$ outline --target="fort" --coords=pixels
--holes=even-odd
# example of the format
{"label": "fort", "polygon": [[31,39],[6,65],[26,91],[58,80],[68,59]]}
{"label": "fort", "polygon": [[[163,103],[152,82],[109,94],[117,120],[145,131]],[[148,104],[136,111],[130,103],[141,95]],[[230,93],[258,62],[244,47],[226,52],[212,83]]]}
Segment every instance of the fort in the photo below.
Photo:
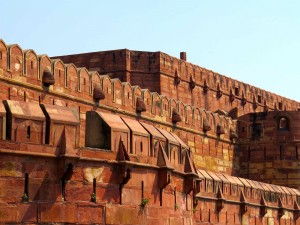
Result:
{"label": "fort", "polygon": [[293,225],[300,224],[300,166],[299,159],[300,129],[300,103],[235,80],[192,64],[186,61],[186,53],[182,52],[179,59],[160,52],[150,52],[132,51],[127,49],[52,57],[37,54],[32,50],[23,50],[17,44],[9,45],[0,39],[0,224],[137,224],[200,225],[209,224],[264,225]]}

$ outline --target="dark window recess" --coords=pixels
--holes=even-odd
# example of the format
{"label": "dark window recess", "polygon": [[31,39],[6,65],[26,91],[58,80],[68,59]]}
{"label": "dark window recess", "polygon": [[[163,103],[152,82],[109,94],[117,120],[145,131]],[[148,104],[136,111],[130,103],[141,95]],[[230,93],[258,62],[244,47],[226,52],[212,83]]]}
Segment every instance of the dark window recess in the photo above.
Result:
{"label": "dark window recess", "polygon": [[29,126],[27,126],[27,138],[30,139],[31,133],[31,127]]}
{"label": "dark window recess", "polygon": [[234,92],[235,92],[235,96],[238,96],[239,94],[239,88],[237,87],[235,87]]}
{"label": "dark window recess", "polygon": [[2,51],[0,51],[0,60],[2,60]]}
{"label": "dark window recess", "polygon": [[279,102],[278,105],[279,110],[282,110],[282,102]]}
{"label": "dark window recess", "polygon": [[34,62],[32,61],[30,61],[30,68],[33,69],[34,67]]}
{"label": "dark window recess", "polygon": [[262,99],[261,95],[258,95],[258,103],[262,103]]}
{"label": "dark window recess", "polygon": [[280,146],[280,160],[282,160],[284,155],[284,148],[281,144]]}
{"label": "dark window recess", "polygon": [[288,118],[282,117],[280,119],[279,117],[278,124],[278,130],[281,131],[285,131],[289,130],[289,122]]}
{"label": "dark window recess", "polygon": [[143,152],[143,142],[140,142],[140,151]]}
{"label": "dark window recess", "polygon": [[257,140],[261,138],[263,133],[263,128],[261,123],[253,123],[251,129],[252,127],[251,133],[252,135],[251,136],[253,140]]}

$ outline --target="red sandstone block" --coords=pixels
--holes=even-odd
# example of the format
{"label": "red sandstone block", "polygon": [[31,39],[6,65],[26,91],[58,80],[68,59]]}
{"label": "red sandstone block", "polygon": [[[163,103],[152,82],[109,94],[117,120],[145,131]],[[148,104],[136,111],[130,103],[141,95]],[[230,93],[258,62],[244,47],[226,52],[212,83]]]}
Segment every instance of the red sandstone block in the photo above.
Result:
{"label": "red sandstone block", "polygon": [[170,217],[169,220],[169,225],[180,225],[184,224],[183,218],[177,217]]}
{"label": "red sandstone block", "polygon": [[98,204],[90,203],[79,203],[77,206],[77,223],[84,224],[104,224],[104,206]]}
{"label": "red sandstone block", "polygon": [[125,224],[134,224],[136,225],[143,224],[144,218],[146,216],[144,216],[146,208],[135,207],[134,208],[130,207],[129,207],[124,206],[120,208],[121,212],[122,223]]}
{"label": "red sandstone block", "polygon": [[117,205],[107,205],[106,207],[105,220],[106,224],[119,224],[121,223],[120,212],[120,207]]}
{"label": "red sandstone block", "polygon": [[73,204],[62,202],[60,203],[40,203],[39,210],[39,217],[40,221],[38,221],[44,223],[51,222],[63,222],[72,223],[76,222],[76,206]]}
{"label": "red sandstone block", "polygon": [[37,203],[29,202],[31,203],[21,203],[17,205],[18,217],[18,222],[37,222],[38,219],[37,214]]}
{"label": "red sandstone block", "polygon": [[17,207],[12,205],[1,205],[0,208],[0,222],[16,222],[18,217],[17,216]]}

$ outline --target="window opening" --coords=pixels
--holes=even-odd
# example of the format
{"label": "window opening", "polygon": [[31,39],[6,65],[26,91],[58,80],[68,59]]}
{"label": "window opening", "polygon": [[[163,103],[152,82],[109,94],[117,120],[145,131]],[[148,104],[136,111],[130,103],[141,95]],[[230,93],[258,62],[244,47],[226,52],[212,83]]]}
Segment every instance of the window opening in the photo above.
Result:
{"label": "window opening", "polygon": [[279,130],[287,130],[288,128],[288,122],[287,118],[283,118],[285,117],[281,118],[280,118],[278,126]]}
{"label": "window opening", "polygon": [[31,127],[29,126],[27,126],[27,138],[30,139],[31,131]]}
{"label": "window opening", "polygon": [[235,87],[234,91],[235,89],[235,95],[238,96],[239,94],[239,88],[237,87]]}
{"label": "window opening", "polygon": [[262,99],[261,95],[258,95],[258,103],[262,103]]}
{"label": "window opening", "polygon": [[284,150],[284,148],[281,144],[280,147],[280,160],[284,159],[283,158]]}

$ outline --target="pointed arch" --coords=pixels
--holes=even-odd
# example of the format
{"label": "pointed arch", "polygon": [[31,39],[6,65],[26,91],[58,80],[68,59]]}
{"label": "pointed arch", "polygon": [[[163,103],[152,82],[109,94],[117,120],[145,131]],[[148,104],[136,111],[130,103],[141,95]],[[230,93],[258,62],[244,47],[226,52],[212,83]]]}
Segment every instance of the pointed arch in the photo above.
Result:
{"label": "pointed arch", "polygon": [[88,70],[84,67],[79,67],[81,68],[77,68],[78,80],[78,92],[81,92],[83,96],[84,95],[89,95],[90,93],[89,88],[90,90],[90,75]]}
{"label": "pointed arch", "polygon": [[136,101],[137,97],[141,97],[142,95],[142,91],[140,87],[138,86],[132,86],[132,92],[133,94],[132,99],[132,103],[134,110],[136,107]]}
{"label": "pointed arch", "polygon": [[12,73],[12,78],[19,77],[23,75],[23,52],[20,46],[16,44],[12,44],[14,45],[8,45],[8,68]]}
{"label": "pointed arch", "polygon": [[24,75],[28,77],[26,78],[37,79],[38,75],[38,68],[39,70],[38,63],[38,59],[37,54],[33,51],[35,50],[29,49],[30,50],[25,50],[23,51],[24,57]]}
{"label": "pointed arch", "polygon": [[151,92],[147,89],[142,89],[142,97],[144,102],[146,106],[146,108],[148,112],[152,112],[151,107]]}
{"label": "pointed arch", "polygon": [[151,102],[152,106],[151,109],[152,107],[151,111],[154,115],[159,116],[161,116],[161,108],[160,103],[161,105],[161,96],[156,92],[151,92]]}
{"label": "pointed arch", "polygon": [[93,95],[93,91],[95,86],[98,85],[100,86],[101,83],[100,78],[100,74],[96,71],[90,71],[89,73],[91,78],[90,85],[90,91],[91,95]]}
{"label": "pointed arch", "polygon": [[122,85],[122,104],[127,106],[132,106],[132,102],[133,98],[132,95],[133,95],[132,91],[132,87],[130,83],[128,82],[123,82]]}
{"label": "pointed arch", "polygon": [[112,86],[113,92],[112,90],[113,96],[113,102],[117,104],[122,105],[122,85],[121,81],[117,78],[111,80],[112,82]]}
{"label": "pointed arch", "polygon": [[77,67],[72,63],[70,64],[66,64],[65,83],[65,87],[69,89],[72,93],[76,93],[78,89],[78,82]]}
{"label": "pointed arch", "polygon": [[43,73],[46,68],[52,72],[53,73],[51,64],[51,60],[48,56],[44,54],[45,55],[38,55],[39,71],[38,76],[38,80],[41,80],[43,75]]}
{"label": "pointed arch", "polygon": [[65,65],[62,60],[58,59],[51,59],[52,68],[52,72],[53,70],[55,80],[54,89],[60,89],[65,87],[66,86],[65,75],[66,70],[65,69]]}
{"label": "pointed arch", "polygon": [[112,89],[112,82],[109,76],[107,75],[101,75],[100,78],[101,82],[101,86],[103,91],[105,95],[105,99],[103,101],[105,105],[105,103],[107,104],[111,104],[112,102],[112,94],[113,96]]}
{"label": "pointed arch", "polygon": [[170,117],[170,113],[169,100],[166,96],[162,95],[161,96],[161,105],[160,103],[162,115],[166,117]]}

